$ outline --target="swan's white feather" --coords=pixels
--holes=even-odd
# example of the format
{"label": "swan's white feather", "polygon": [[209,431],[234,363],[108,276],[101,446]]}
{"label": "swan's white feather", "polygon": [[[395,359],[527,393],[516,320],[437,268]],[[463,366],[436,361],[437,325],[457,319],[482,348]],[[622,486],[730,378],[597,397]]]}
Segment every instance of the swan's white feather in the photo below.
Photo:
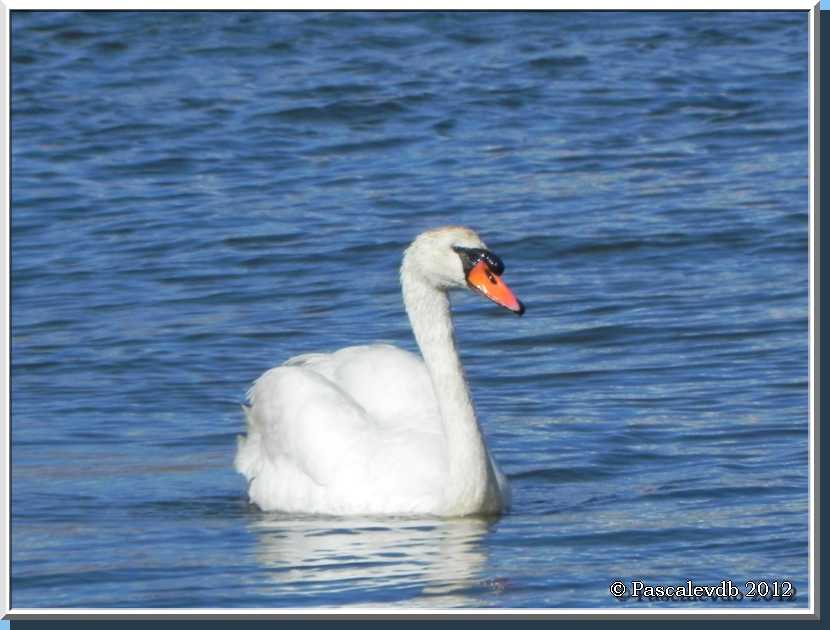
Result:
{"label": "swan's white feather", "polygon": [[349,347],[331,354],[303,354],[263,374],[249,391],[248,436],[241,439],[235,467],[248,478],[250,499],[264,509],[334,513],[428,513],[436,509],[447,464],[437,404],[428,372],[419,356],[388,345]]}

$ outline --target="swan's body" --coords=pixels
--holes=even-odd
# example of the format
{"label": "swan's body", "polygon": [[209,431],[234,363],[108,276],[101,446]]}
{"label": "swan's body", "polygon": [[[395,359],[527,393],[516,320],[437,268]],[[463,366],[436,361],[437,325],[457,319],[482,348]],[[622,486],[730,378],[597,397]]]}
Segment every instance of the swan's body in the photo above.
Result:
{"label": "swan's body", "polygon": [[334,353],[301,355],[263,374],[249,391],[248,435],[240,440],[235,466],[249,481],[249,499],[265,510],[333,514],[432,514],[449,516],[501,512],[510,505],[509,484],[489,453],[479,427],[455,344],[447,290],[469,285],[519,314],[524,310],[498,277],[504,267],[472,231],[462,228],[445,228],[421,234],[406,251],[400,272],[404,301],[423,358],[388,345],[349,347]]}

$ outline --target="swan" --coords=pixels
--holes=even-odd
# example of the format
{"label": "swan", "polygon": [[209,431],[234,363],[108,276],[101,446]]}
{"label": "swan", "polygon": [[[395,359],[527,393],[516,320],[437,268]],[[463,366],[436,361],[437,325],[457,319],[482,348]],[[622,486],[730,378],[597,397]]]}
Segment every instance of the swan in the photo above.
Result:
{"label": "swan", "polygon": [[259,376],[249,391],[245,407],[247,436],[239,436],[235,467],[247,480],[249,500],[264,511],[340,515],[423,515],[452,516],[501,513],[510,506],[509,482],[490,454],[479,425],[455,341],[448,291],[468,287],[520,316],[526,309],[501,278],[505,265],[471,229],[453,226],[434,229],[418,235],[404,253],[399,273],[404,303],[421,356],[384,344],[348,347],[335,352],[299,355]]}

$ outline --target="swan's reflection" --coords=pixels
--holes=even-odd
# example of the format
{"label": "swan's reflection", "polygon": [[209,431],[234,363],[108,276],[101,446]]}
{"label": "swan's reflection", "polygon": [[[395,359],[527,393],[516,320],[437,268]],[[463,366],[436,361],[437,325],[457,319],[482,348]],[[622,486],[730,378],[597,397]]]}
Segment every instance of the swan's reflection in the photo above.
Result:
{"label": "swan's reflection", "polygon": [[310,596],[308,605],[400,606],[444,608],[475,605],[487,558],[483,538],[496,518],[421,519],[366,517],[351,518],[319,517],[260,513],[249,523],[257,539],[256,558],[277,588],[274,594],[292,592]]}

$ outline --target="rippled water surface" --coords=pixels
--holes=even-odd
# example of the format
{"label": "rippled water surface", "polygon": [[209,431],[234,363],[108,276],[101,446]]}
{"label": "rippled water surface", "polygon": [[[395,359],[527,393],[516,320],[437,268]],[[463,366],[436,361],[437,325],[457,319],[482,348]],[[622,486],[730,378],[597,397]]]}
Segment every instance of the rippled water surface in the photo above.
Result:
{"label": "rippled water surface", "polygon": [[[794,602],[739,602],[739,607],[808,605],[808,380],[807,13],[369,13],[12,13],[12,603],[13,607],[608,607],[661,605],[611,599],[608,583],[620,577],[665,584],[787,578],[799,589]],[[521,319],[469,294],[453,300],[458,338],[484,432],[513,485],[514,509],[500,519],[355,519],[265,514],[247,504],[244,480],[231,467],[245,390],[262,371],[299,353],[384,340],[415,351],[399,292],[397,268],[402,250],[420,230],[445,224],[470,225],[507,262],[506,277],[529,309]]]}

